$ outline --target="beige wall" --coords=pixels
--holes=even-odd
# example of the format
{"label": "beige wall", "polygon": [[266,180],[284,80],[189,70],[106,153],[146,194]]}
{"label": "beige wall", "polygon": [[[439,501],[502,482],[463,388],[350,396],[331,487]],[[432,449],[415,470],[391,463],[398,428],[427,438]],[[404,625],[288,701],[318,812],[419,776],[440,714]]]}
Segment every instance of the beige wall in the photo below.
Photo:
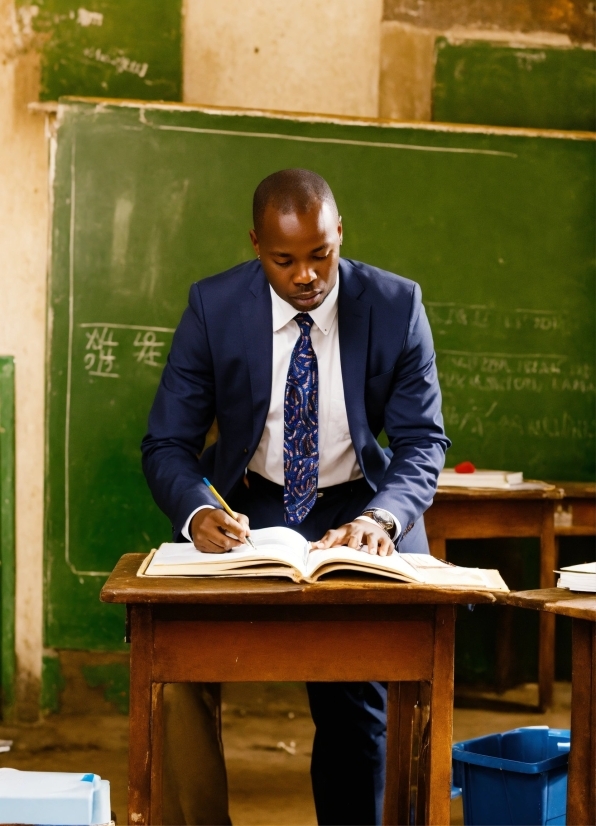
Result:
{"label": "beige wall", "polygon": [[47,166],[43,119],[26,111],[28,101],[38,99],[39,56],[30,47],[26,30],[18,28],[11,0],[0,0],[0,354],[16,356],[16,366],[17,582],[16,640],[18,667],[17,695],[21,717],[31,719],[36,713],[41,661],[42,629],[42,523],[44,456],[43,435],[47,209]]}
{"label": "beige wall", "polygon": [[184,63],[184,101],[229,106],[377,117],[378,105],[379,36],[382,11],[382,0],[264,0],[186,0],[186,13]]}

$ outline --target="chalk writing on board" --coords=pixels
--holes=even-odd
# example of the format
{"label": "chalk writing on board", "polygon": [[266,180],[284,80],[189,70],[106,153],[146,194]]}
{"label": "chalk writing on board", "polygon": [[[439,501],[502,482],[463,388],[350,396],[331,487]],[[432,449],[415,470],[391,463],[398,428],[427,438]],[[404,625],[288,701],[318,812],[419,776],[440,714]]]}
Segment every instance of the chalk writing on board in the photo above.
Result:
{"label": "chalk writing on board", "polygon": [[79,8],[77,11],[77,23],[83,27],[94,26],[103,26],[104,15],[100,12],[90,11],[84,8]]}
{"label": "chalk writing on board", "polygon": [[86,342],[84,361],[85,368],[90,375],[111,378],[119,378],[119,374],[115,373],[115,366],[116,356],[114,350],[119,346],[119,342],[114,340],[114,331],[105,327],[95,327],[90,331],[86,331],[87,343]]}
{"label": "chalk writing on board", "polygon": [[569,333],[569,321],[566,313],[558,311],[525,309],[501,310],[484,305],[460,304],[453,302],[438,302],[426,301],[429,319],[433,332],[438,335],[445,335],[450,329],[462,327],[497,330],[501,329],[509,331],[521,330],[526,331]]}
{"label": "chalk writing on board", "polygon": [[493,392],[527,391],[535,393],[550,391],[563,393],[568,392],[584,394],[596,392],[593,367],[588,363],[574,363],[566,356],[551,354],[524,354],[478,353],[437,349],[438,365],[440,383],[444,390],[455,389],[461,390],[468,389]]}
{"label": "chalk writing on board", "polygon": [[566,411],[559,415],[525,416],[501,412],[498,403],[492,402],[487,405],[475,404],[462,413],[454,404],[444,403],[443,412],[448,436],[456,431],[469,433],[478,436],[486,436],[489,432],[541,438],[586,441],[592,441],[596,438],[595,424],[593,420],[575,417]]}
{"label": "chalk writing on board", "polygon": [[149,366],[160,367],[164,365],[158,361],[161,354],[161,348],[165,347],[165,342],[157,340],[155,331],[147,331],[143,333],[138,332],[135,338],[133,347],[138,348],[135,353],[135,357],[139,363],[145,364]]}
{"label": "chalk writing on board", "polygon": [[83,55],[88,59],[113,66],[118,73],[127,72],[137,75],[143,79],[147,73],[149,66],[147,62],[141,63],[131,59],[121,54],[113,57],[105,53],[99,48],[92,48],[91,47],[83,49]]}
{"label": "chalk writing on board", "polygon": [[163,368],[163,358],[167,343],[165,339],[175,332],[172,328],[106,323],[81,323],[80,326],[84,330],[86,341],[83,361],[85,369],[90,376],[105,378],[120,378],[122,366],[128,362],[155,368]]}

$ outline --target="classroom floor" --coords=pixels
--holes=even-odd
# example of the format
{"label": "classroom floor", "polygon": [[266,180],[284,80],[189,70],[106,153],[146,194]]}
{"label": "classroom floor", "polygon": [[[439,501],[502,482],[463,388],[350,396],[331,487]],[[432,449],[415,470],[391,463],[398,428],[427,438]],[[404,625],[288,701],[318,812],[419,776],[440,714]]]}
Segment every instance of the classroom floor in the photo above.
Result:
{"label": "classroom floor", "polygon": [[[223,730],[230,789],[230,808],[234,826],[291,826],[305,826],[316,823],[310,787],[309,764],[313,729],[304,688],[301,684],[267,684],[255,683],[224,686]],[[111,781],[112,803],[119,824],[126,824],[126,789],[128,722],[125,716],[78,716],[55,715],[36,725],[8,727],[0,725],[0,739],[14,739],[13,751],[0,754],[0,766],[34,770],[94,772]],[[555,702],[552,710],[543,716],[533,712],[530,706],[536,701],[536,685],[521,686],[502,695],[470,693],[459,696],[458,705],[474,705],[474,708],[456,707],[454,717],[454,740],[460,740],[526,725],[548,725],[552,727],[569,728],[570,684],[558,683],[555,688]],[[452,824],[463,824],[461,801],[452,803]]]}

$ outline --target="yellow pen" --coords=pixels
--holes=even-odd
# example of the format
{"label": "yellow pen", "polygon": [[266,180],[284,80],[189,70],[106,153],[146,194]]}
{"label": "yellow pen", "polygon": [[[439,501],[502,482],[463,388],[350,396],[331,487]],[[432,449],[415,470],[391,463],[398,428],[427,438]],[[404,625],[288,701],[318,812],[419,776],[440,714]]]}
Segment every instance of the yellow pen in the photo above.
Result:
{"label": "yellow pen", "polygon": [[[229,516],[231,516],[233,519],[237,519],[237,515],[228,505],[225,501],[216,490],[207,478],[203,477],[203,481]],[[246,543],[250,545],[255,551],[256,549],[254,543],[250,536],[246,536]]]}

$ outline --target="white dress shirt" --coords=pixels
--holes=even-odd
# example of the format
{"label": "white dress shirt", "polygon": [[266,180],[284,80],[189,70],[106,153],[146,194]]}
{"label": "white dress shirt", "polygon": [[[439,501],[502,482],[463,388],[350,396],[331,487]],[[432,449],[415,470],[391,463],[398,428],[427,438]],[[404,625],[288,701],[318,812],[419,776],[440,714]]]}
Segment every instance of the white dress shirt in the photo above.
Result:
{"label": "white dress shirt", "polygon": [[[318,488],[324,488],[362,478],[363,474],[359,466],[350,436],[344,393],[339,344],[338,315],[339,273],[336,282],[323,304],[308,313],[313,320],[311,339],[318,366],[318,389],[319,459]],[[283,450],[284,446],[284,401],[287,377],[292,353],[300,334],[299,328],[294,318],[299,311],[286,302],[270,287],[272,304],[273,336],[272,365],[272,382],[270,404],[263,433],[259,445],[248,465],[249,469],[280,486],[284,486]],[[182,531],[183,535],[190,540],[189,528],[192,517],[203,508],[199,507],[191,513]],[[396,517],[397,536],[401,529]],[[360,517],[370,521],[368,517]]]}
{"label": "white dress shirt", "polygon": [[[308,312],[314,323],[311,329],[311,339],[318,366],[318,426],[319,466],[318,487],[323,488],[362,478],[350,436],[344,394],[340,357],[337,310],[338,306],[339,276],[335,285],[321,306]],[[298,311],[282,299],[271,289],[273,327],[272,378],[270,405],[262,437],[248,468],[280,486],[284,485],[283,451],[284,445],[284,401],[288,371],[293,350],[300,336],[299,326],[294,319]]]}

